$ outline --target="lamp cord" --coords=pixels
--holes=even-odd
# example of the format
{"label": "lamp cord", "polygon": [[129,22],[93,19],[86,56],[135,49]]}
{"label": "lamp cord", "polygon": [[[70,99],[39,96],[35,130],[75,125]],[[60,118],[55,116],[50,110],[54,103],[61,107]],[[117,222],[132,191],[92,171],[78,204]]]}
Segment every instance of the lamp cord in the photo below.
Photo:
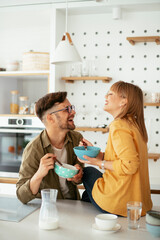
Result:
{"label": "lamp cord", "polygon": [[67,32],[67,29],[68,25],[67,27],[68,23],[68,0],[66,0],[66,21],[65,32]]}

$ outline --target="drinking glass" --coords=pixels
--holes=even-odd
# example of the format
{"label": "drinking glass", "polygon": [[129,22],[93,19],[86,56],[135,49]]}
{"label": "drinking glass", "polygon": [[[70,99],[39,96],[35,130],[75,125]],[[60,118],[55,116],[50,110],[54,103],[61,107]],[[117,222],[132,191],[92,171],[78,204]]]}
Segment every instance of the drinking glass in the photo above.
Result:
{"label": "drinking glass", "polygon": [[142,204],[141,202],[131,201],[132,202],[128,202],[127,205],[127,211],[128,227],[130,229],[138,229],[140,225],[140,220],[142,209]]}

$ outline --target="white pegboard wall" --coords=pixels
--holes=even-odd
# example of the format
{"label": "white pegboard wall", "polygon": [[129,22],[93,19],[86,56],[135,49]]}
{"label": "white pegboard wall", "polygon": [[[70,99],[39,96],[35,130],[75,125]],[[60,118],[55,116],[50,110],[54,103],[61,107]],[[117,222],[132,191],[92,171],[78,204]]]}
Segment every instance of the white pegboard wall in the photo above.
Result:
{"label": "white pegboard wall", "polygon": [[[133,46],[126,40],[126,37],[137,36],[160,36],[160,29],[159,25],[160,17],[160,12],[150,12],[142,13],[125,13],[122,19],[116,21],[112,19],[111,14],[83,15],[73,16],[69,16],[69,31],[71,34],[72,39],[84,61],[88,61],[95,60],[97,67],[98,76],[107,76],[112,77],[112,81],[109,83],[104,83],[101,81],[79,81],[72,84],[66,84],[66,90],[71,103],[77,107],[77,112],[76,125],[81,126],[96,126],[103,123],[108,125],[112,120],[112,116],[103,111],[104,101],[104,97],[112,84],[117,81],[121,80],[133,83],[141,87],[148,95],[152,92],[160,92],[160,67],[159,63],[160,59],[160,46],[153,42],[143,43],[138,43]],[[146,121],[151,118],[153,125],[147,129],[149,137],[149,152],[160,153],[160,145],[159,141],[160,135],[160,108],[148,106],[144,108]],[[107,134],[84,132],[86,137],[98,146],[103,146],[104,149],[107,139]],[[66,76],[70,76],[70,71],[68,67],[66,70]]]}

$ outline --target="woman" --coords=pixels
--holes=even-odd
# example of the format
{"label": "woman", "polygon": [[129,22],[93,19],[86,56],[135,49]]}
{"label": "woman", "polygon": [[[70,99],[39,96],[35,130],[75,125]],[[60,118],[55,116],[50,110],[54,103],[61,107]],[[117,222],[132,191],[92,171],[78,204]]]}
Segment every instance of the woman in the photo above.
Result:
{"label": "woman", "polygon": [[[84,168],[84,174],[82,180],[86,190],[83,194],[82,200],[91,202],[102,212],[107,212],[123,216],[127,216],[127,202],[132,201],[137,201],[142,202],[142,216],[146,214],[146,212],[152,208],[152,203],[151,199],[148,169],[148,160],[147,143],[148,139],[144,121],[143,102],[143,92],[139,87],[132,84],[120,81],[113,84],[105,98],[104,110],[112,115],[114,119],[109,128],[109,135],[107,144],[104,155],[101,151],[97,158],[92,158],[84,156],[88,161],[87,163],[98,167],[105,170],[104,175],[94,167],[88,167]],[[84,139],[82,140],[88,145],[92,145],[91,143]],[[87,162],[79,159],[78,159],[82,164]]]}

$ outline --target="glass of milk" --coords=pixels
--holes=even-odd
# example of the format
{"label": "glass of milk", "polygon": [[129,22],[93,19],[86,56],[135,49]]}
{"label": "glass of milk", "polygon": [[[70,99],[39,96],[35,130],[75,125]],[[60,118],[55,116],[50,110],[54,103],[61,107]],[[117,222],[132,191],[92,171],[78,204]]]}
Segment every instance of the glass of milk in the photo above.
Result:
{"label": "glass of milk", "polygon": [[39,219],[39,227],[40,229],[49,230],[57,229],[59,226],[59,221],[58,212],[56,206],[56,202],[58,191],[57,189],[43,189],[42,191],[41,189],[42,202],[40,210]]}

